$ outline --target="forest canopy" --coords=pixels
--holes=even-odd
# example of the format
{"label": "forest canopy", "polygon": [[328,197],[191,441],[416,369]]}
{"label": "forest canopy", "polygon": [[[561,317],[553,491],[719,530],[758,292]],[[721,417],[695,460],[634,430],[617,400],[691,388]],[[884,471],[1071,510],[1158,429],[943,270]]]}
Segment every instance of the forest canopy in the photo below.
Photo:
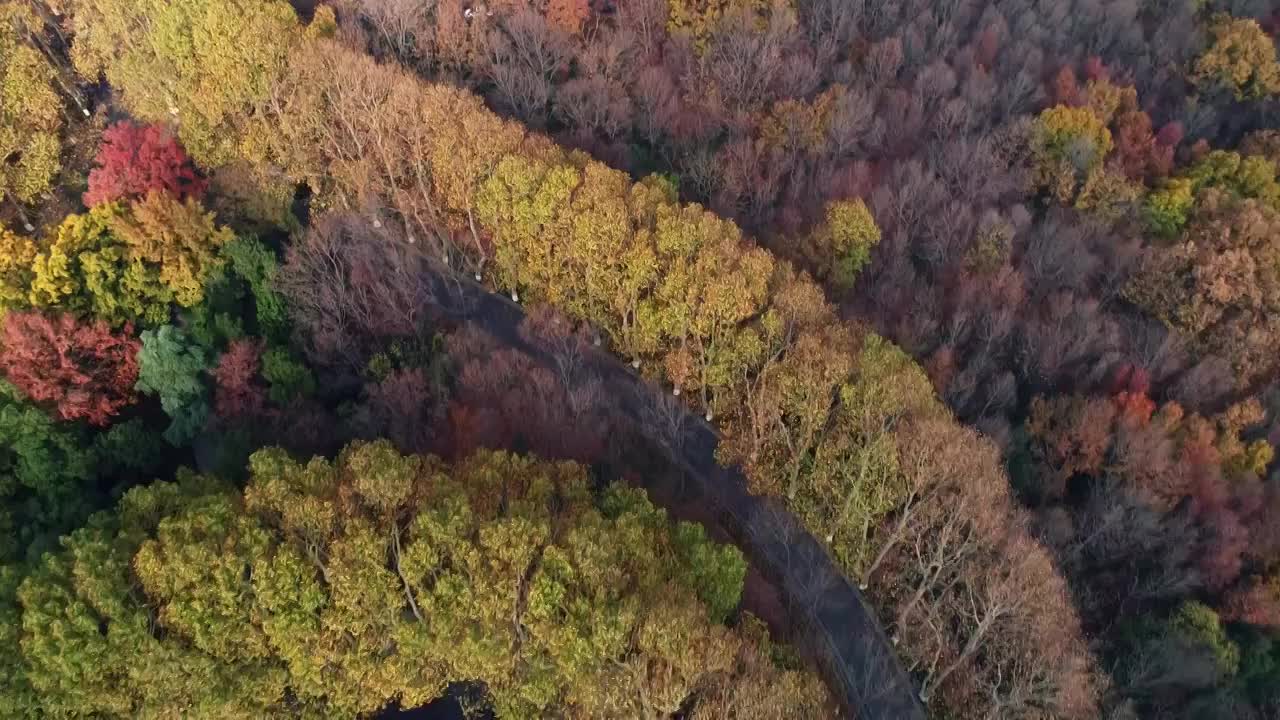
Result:
{"label": "forest canopy", "polygon": [[[669,481],[656,464],[699,468],[716,460],[780,515],[795,518],[871,607],[917,696],[934,716],[965,718],[1269,718],[1280,708],[1280,623],[1275,328],[1280,191],[1280,14],[1266,2],[798,2],[337,0],[330,5],[236,0],[0,2],[0,519],[5,632],[24,652],[10,659],[11,700],[32,712],[271,714],[372,712],[475,691],[500,715],[801,716],[833,713],[816,681],[751,615],[795,641],[822,588],[779,586],[776,607],[755,583],[757,559],[707,539],[750,536],[719,513],[655,492],[652,501],[702,524],[674,523],[616,477],[657,490]],[[472,280],[524,307],[505,329],[506,311],[458,311]],[[860,699],[801,641],[847,706]],[[640,399],[621,388],[618,371],[648,383]],[[468,519],[428,533],[425,524],[455,511]],[[84,662],[57,661],[74,645]]]}
{"label": "forest canopy", "polygon": [[613,487],[595,500],[583,467],[483,451],[451,466],[432,456],[404,456],[382,441],[349,445],[333,463],[319,458],[301,464],[274,447],[253,453],[244,492],[212,477],[181,473],[176,480],[132,488],[115,508],[71,535],[16,588],[21,636],[20,672],[7,676],[3,699],[10,713],[141,715],[195,714],[206,717],[257,717],[304,713],[350,716],[377,710],[391,702],[418,706],[441,696],[452,682],[481,682],[495,709],[505,717],[539,716],[553,709],[583,716],[669,714],[685,707],[699,717],[783,717],[820,713],[825,693],[813,676],[773,667],[763,630],[749,617],[736,629],[721,624],[737,605],[746,566],[737,550],[709,541],[699,526],[672,522],[639,491]]}

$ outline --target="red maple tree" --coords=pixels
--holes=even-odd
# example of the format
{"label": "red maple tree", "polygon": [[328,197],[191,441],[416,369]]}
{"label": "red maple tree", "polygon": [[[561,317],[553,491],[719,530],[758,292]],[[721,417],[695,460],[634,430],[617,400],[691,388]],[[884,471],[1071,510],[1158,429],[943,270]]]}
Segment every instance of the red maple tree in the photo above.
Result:
{"label": "red maple tree", "polygon": [[264,412],[266,397],[265,388],[259,383],[254,383],[259,371],[262,348],[261,343],[246,339],[233,341],[221,356],[213,373],[216,384],[215,397],[215,413],[222,420],[257,417]]}
{"label": "red maple tree", "polygon": [[127,324],[121,333],[113,333],[106,322],[83,323],[67,313],[51,317],[36,311],[10,312],[5,318],[0,339],[0,374],[35,402],[51,404],[56,415],[64,420],[85,419],[94,425],[105,426],[118,411],[135,400],[133,388],[139,373],[137,358],[140,343],[130,337],[132,330]]}
{"label": "red maple tree", "polygon": [[101,145],[95,159],[97,166],[88,176],[88,190],[83,197],[84,204],[89,207],[116,200],[142,197],[152,191],[166,191],[179,198],[202,197],[207,185],[206,180],[200,177],[187,154],[167,130],[158,125],[141,126],[125,121],[116,124],[104,131]]}

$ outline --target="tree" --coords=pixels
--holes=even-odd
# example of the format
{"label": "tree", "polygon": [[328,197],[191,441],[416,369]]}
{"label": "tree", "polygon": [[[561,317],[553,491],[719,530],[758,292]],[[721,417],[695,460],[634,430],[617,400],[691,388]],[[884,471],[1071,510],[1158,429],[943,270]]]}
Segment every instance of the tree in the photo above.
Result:
{"label": "tree", "polygon": [[1232,590],[1226,595],[1222,614],[1223,618],[1230,621],[1245,623],[1273,631],[1280,628],[1280,578],[1271,577],[1254,577]]}
{"label": "tree", "polygon": [[56,229],[53,236],[32,261],[32,279],[29,291],[30,303],[38,307],[55,308],[104,319],[115,327],[131,321],[157,325],[168,318],[169,304],[174,300],[172,290],[161,282],[154,267],[141,262],[134,262],[114,230],[116,222],[126,211],[116,203],[94,207],[86,214],[68,216]]}
{"label": "tree", "polygon": [[91,207],[106,202],[143,199],[152,191],[163,191],[180,200],[192,197],[198,200],[203,196],[207,183],[197,172],[181,146],[162,126],[154,124],[142,126],[124,120],[104,130],[100,147],[94,160],[97,167],[89,172],[88,189],[83,198],[84,205]]}
{"label": "tree", "polygon": [[23,41],[25,34],[21,27],[32,22],[31,10],[23,4],[5,3],[0,9],[0,136],[0,191],[0,201],[11,198],[24,203],[31,203],[51,190],[56,175],[61,167],[61,132],[64,124],[62,102],[54,87],[56,70],[37,48]]}
{"label": "tree", "polygon": [[210,273],[224,262],[216,251],[233,238],[230,230],[215,225],[212,217],[192,198],[182,202],[165,193],[152,192],[146,198],[126,206],[119,203],[99,204],[84,214],[67,216],[33,259],[29,297],[33,305],[67,310],[103,319],[115,326],[132,321],[159,326],[169,318],[171,302],[188,308],[203,300],[204,285]]}
{"label": "tree", "polygon": [[1164,238],[1173,238],[1185,227],[1191,210],[1194,205],[1194,186],[1191,180],[1184,178],[1172,178],[1166,180],[1162,187],[1149,193],[1144,203],[1144,215],[1148,228],[1157,235]]}
{"label": "tree", "polygon": [[203,296],[204,281],[210,270],[222,263],[216,251],[233,238],[232,232],[215,224],[213,214],[208,212],[192,197],[182,201],[170,195],[152,190],[145,198],[130,205],[129,212],[116,218],[112,228],[117,237],[127,246],[130,259],[158,267],[158,279],[173,293],[174,301],[186,308],[197,304]]}
{"label": "tree", "polygon": [[215,382],[214,411],[222,422],[250,421],[261,415],[265,409],[266,390],[254,381],[258,378],[262,348],[260,344],[248,339],[241,339],[232,342],[226,351],[219,356],[218,362],[212,373]]}
{"label": "tree", "polygon": [[118,0],[74,0],[69,24],[77,39],[71,54],[77,70],[91,79],[103,74],[133,115],[151,122],[176,122],[182,143],[201,165],[214,168],[238,158],[238,142],[256,106],[266,100],[270,89],[284,71],[290,47],[301,39],[299,23],[290,5],[283,1],[207,0],[178,5],[160,0],[125,2]]}
{"label": "tree", "polygon": [[546,13],[548,21],[571,35],[577,35],[582,31],[584,23],[591,17],[591,6],[587,0],[548,0]]}
{"label": "tree", "polygon": [[442,398],[444,391],[434,380],[426,369],[415,367],[392,370],[383,377],[366,383],[362,390],[361,402],[357,406],[350,421],[359,436],[369,438],[385,437],[403,452],[425,452],[439,446],[438,439],[442,434],[440,420],[444,413]]}
{"label": "tree", "polygon": [[[570,352],[558,354],[552,362],[561,372],[551,371],[517,348],[502,348],[495,339],[479,330],[463,328],[448,339],[450,361],[456,368],[457,385],[451,410],[454,451],[463,455],[478,447],[523,447],[544,457],[590,462],[601,458],[614,423],[600,383],[580,367],[575,368],[569,354],[581,355],[585,348],[571,344],[577,339],[571,332],[563,346]],[[540,333],[532,339],[540,344],[548,344],[548,338]]]}
{"label": "tree", "polygon": [[1032,131],[1032,156],[1037,187],[1047,188],[1052,196],[1060,202],[1073,202],[1081,182],[1100,168],[1113,146],[1112,136],[1106,125],[1089,107],[1056,106],[1043,111],[1035,120]]}
{"label": "tree", "polygon": [[1214,609],[1196,601],[1185,601],[1169,616],[1161,620],[1147,619],[1138,622],[1128,629],[1126,640],[1129,649],[1125,663],[1120,669],[1119,678],[1128,693],[1158,705],[1168,705],[1186,701],[1189,693],[1210,687],[1221,678],[1234,675],[1239,667],[1240,649],[1227,635]]}
{"label": "tree", "polygon": [[812,674],[773,667],[763,629],[748,618],[742,632],[717,622],[736,604],[746,566],[735,549],[712,543],[698,527],[673,523],[640,492],[613,486],[595,500],[583,467],[485,451],[451,465],[429,456],[403,456],[381,441],[349,445],[333,463],[319,458],[300,464],[273,447],[253,454],[244,496],[206,478],[188,475],[128,492],[117,509],[68,539],[64,551],[48,555],[20,588],[22,675],[38,693],[29,712],[170,713],[195,706],[219,716],[269,715],[300,707],[319,714],[368,714],[393,701],[416,707],[443,695],[449,682],[483,682],[490,703],[501,716],[610,713],[656,716],[696,707],[758,702],[805,715],[823,714],[826,695]]}
{"label": "tree", "polygon": [[859,274],[871,259],[871,251],[880,241],[881,233],[870,212],[860,198],[828,203],[824,222],[817,227],[810,238],[806,253],[821,273],[821,278],[829,280],[838,288],[846,290],[852,288]]}
{"label": "tree", "polygon": [[63,314],[53,317],[33,311],[29,312],[11,312],[5,315],[0,352],[0,373],[35,402],[52,404],[58,417],[64,420],[85,419],[93,425],[106,426],[121,409],[135,401],[133,387],[140,373],[136,355],[141,345],[131,338],[132,328],[127,324],[122,333],[113,333],[105,322],[80,323],[71,315]]}
{"label": "tree", "polygon": [[1231,91],[1238,100],[1253,100],[1280,93],[1280,63],[1277,59],[1274,42],[1253,19],[1230,17],[1222,12],[1214,17],[1208,29],[1212,42],[1194,64],[1191,80],[1201,86],[1219,86]]}
{"label": "tree", "polygon": [[[230,500],[227,487],[207,478],[180,473],[176,482],[162,482],[126,492],[117,509],[67,538],[62,551],[46,555],[17,590],[21,609],[23,672],[39,698],[25,711],[35,714],[68,714],[89,711],[108,716],[130,715],[137,710],[162,714],[185,712],[196,706],[219,716],[250,716],[276,710],[265,699],[280,691],[281,672],[270,664],[226,656],[214,657],[200,649],[152,635],[157,618],[136,600],[131,568],[143,542],[157,533],[159,524],[181,512],[205,517],[212,533],[222,528],[216,522],[228,519]],[[226,553],[217,553],[221,570],[244,557],[240,548],[228,544]],[[249,628],[218,625],[230,645]],[[194,542],[190,546],[194,555],[201,548]]]}
{"label": "tree", "polygon": [[1139,110],[1128,110],[1118,114],[1114,123],[1116,130],[1114,139],[1117,156],[1126,176],[1131,180],[1141,181],[1147,178],[1166,176],[1172,170],[1174,149],[1173,145],[1162,142],[1160,137],[1154,133],[1151,118],[1147,113]]}
{"label": "tree", "polygon": [[116,478],[120,483],[152,478],[150,474],[160,468],[166,459],[167,449],[159,434],[150,429],[141,418],[134,418],[125,422],[113,424],[108,430],[93,437],[93,449],[101,476]]}
{"label": "tree", "polygon": [[779,657],[786,648],[770,642],[764,623],[746,615],[740,625],[744,640],[735,659],[735,665],[721,680],[712,685],[694,706],[691,717],[697,720],[746,720],[751,717],[766,720],[781,720],[795,716],[798,708],[820,708],[825,690],[794,662],[781,663]]}
{"label": "tree", "polygon": [[1126,296],[1171,327],[1186,333],[1201,353],[1218,352],[1231,361],[1238,375],[1237,382],[1241,388],[1272,370],[1274,361],[1268,349],[1277,332],[1273,311],[1280,291],[1278,247],[1274,240],[1280,221],[1280,211],[1253,199],[1233,200],[1226,192],[1212,188],[1201,193],[1185,234],[1173,245],[1151,247],[1143,265],[1125,290]]}
{"label": "tree", "polygon": [[0,561],[9,562],[26,552],[37,554],[52,544],[58,534],[70,530],[88,514],[93,488],[90,481],[95,478],[96,460],[81,427],[56,422],[45,412],[26,401],[17,390],[7,383],[0,381],[0,495],[5,501],[0,517]]}
{"label": "tree", "polygon": [[201,348],[191,343],[181,330],[171,325],[165,325],[155,330],[144,330],[141,334],[141,349],[138,355],[139,372],[136,389],[145,394],[158,395],[163,409],[172,421],[164,435],[171,444],[177,446],[184,445],[202,431],[207,421],[210,409],[207,400],[207,390],[202,377],[212,361]]}
{"label": "tree", "polygon": [[991,445],[972,431],[956,428],[940,417],[906,423],[899,440],[900,460],[908,488],[897,508],[872,536],[876,552],[867,573],[882,573],[871,589],[894,613],[892,627],[909,666],[922,677],[922,698],[943,708],[974,706],[977,717],[1002,712],[1015,716],[1048,706],[1055,717],[1096,717],[1098,710],[1091,658],[1065,584],[1044,548],[1030,536],[1021,510],[1011,505],[1007,479],[1001,476]]}
{"label": "tree", "polygon": [[[528,6],[518,5],[510,12],[501,17],[500,30],[490,31],[486,72],[493,83],[496,97],[522,121],[536,128],[544,127],[554,90],[554,77],[570,59],[572,47],[569,31],[561,25],[553,25],[540,13]],[[572,22],[570,12],[556,17],[563,21]]]}
{"label": "tree", "polygon": [[311,362],[322,367],[344,367],[352,371],[364,368],[377,348],[390,341],[418,336],[433,291],[428,260],[419,248],[388,238],[364,219],[350,214],[331,214],[317,220],[305,234],[289,246],[278,277],[278,290]]}
{"label": "tree", "polygon": [[292,356],[288,349],[279,347],[270,347],[261,355],[262,375],[270,386],[269,395],[272,401],[278,405],[285,405],[294,400],[310,396],[315,392],[316,384],[314,377],[305,365]]}
{"label": "tree", "polygon": [[33,280],[32,264],[38,252],[37,245],[30,238],[16,234],[4,227],[0,227],[0,311],[22,308],[29,304],[28,294]]}
{"label": "tree", "polygon": [[756,13],[765,14],[769,9],[768,4],[754,0],[679,0],[668,2],[667,30],[671,33],[687,32],[694,40],[697,47],[705,50],[711,37],[718,27],[724,17],[739,13],[750,16]]}
{"label": "tree", "polygon": [[275,252],[256,238],[250,237],[236,237],[221,246],[220,253],[228,267],[248,285],[254,301],[254,311],[258,332],[265,338],[281,343],[288,339],[290,328],[287,303],[277,287],[277,277],[279,270],[279,261]]}

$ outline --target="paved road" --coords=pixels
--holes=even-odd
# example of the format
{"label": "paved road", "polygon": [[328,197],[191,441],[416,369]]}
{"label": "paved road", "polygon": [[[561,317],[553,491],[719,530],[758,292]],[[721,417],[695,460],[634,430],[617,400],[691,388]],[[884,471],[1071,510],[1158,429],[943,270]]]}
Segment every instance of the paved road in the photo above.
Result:
{"label": "paved road", "polygon": [[[639,435],[668,451],[671,461],[687,475],[686,500],[705,503],[716,509],[742,549],[767,578],[783,591],[800,642],[819,659],[823,676],[849,716],[867,720],[923,720],[926,716],[910,678],[898,661],[891,644],[861,591],[842,575],[830,555],[777,500],[749,495],[745,478],[737,467],[725,468],[715,461],[716,431],[700,417],[690,414],[678,399],[644,381],[630,367],[604,352],[593,352],[583,359],[585,369],[601,380],[617,410]],[[523,341],[516,330],[524,316],[521,307],[502,296],[492,294],[478,284],[451,276],[435,278],[435,310],[453,322],[471,322],[550,366],[556,361],[547,353]]]}

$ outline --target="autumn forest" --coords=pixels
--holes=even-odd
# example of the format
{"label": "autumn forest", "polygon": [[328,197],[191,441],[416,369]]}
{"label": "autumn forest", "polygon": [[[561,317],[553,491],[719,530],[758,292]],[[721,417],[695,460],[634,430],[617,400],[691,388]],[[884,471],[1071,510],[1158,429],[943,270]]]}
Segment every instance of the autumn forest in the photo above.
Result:
{"label": "autumn forest", "polygon": [[0,644],[0,718],[612,718],[952,720],[1263,720],[1280,717],[1280,94],[1280,5],[1268,0],[128,0],[0,0]]}

